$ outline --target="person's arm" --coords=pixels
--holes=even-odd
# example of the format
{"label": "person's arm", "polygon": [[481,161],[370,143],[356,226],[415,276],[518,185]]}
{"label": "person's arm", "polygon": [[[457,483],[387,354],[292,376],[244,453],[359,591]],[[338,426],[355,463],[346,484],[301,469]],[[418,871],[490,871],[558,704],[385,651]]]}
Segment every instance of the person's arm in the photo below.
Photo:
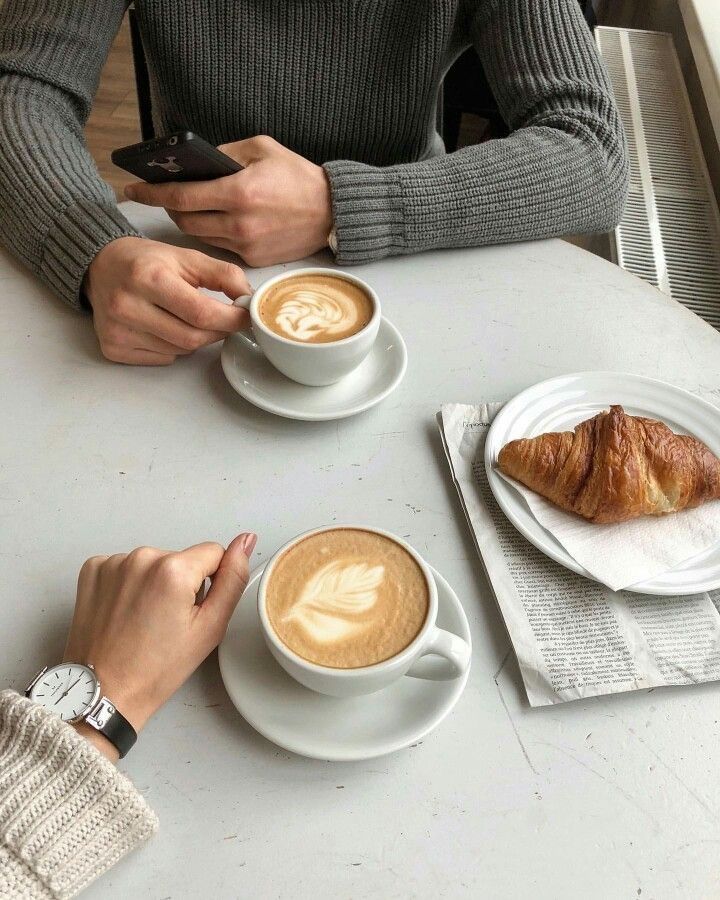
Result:
{"label": "person's arm", "polygon": [[[118,755],[112,743],[85,723],[73,727],[32,701],[10,690],[0,692],[0,896],[28,900],[72,897],[157,830],[157,818],[130,781],[113,767]],[[175,554],[144,547],[127,554],[89,559],[80,572],[75,612],[64,657],[68,662],[93,663],[102,689],[138,732],[222,639],[230,617],[246,585],[249,559],[257,538],[245,532],[225,550],[218,544],[204,543]],[[202,604],[196,604],[196,595],[208,576],[212,584]]]}
{"label": "person's arm", "polygon": [[241,268],[194,251],[145,240],[118,210],[112,189],[102,181],[84,141],[83,132],[104,63],[128,2],[121,0],[0,0],[0,241],[64,300],[79,309],[85,296],[94,311],[93,323],[103,354],[112,361],[132,364],[165,365],[244,326],[245,311],[219,302],[196,289],[201,286],[225,292],[231,299],[252,291]]}
{"label": "person's arm", "polygon": [[606,73],[575,0],[467,0],[468,27],[500,109],[513,133],[508,138],[492,141],[421,162],[378,168],[349,160],[325,163],[330,185],[340,264],[360,263],[390,255],[444,247],[473,246],[612,229],[621,216],[627,190],[628,166],[625,138]]}
{"label": "person's arm", "polygon": [[106,57],[127,6],[126,0],[90,2],[83,0],[6,0],[0,6],[0,239],[14,254],[69,304],[80,306],[80,285],[90,262],[101,248],[116,238],[139,234],[118,210],[112,190],[102,181],[84,141],[83,131]]}
{"label": "person's arm", "polygon": [[0,692],[0,896],[22,898],[71,897],[151,835],[157,828],[156,816],[129,780],[87,740],[57,717],[13,691]]}

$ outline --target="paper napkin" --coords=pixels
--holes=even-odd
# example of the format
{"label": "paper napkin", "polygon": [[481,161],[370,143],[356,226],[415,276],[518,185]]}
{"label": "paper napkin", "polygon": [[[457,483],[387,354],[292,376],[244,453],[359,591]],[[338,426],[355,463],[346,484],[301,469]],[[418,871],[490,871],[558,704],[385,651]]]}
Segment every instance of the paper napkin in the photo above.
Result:
{"label": "paper napkin", "polygon": [[665,573],[720,542],[720,501],[711,501],[697,508],[659,517],[645,517],[620,524],[600,525],[591,523],[576,515],[565,512],[547,500],[496,469],[497,473],[523,497],[538,523],[555,538],[574,559],[595,578],[613,590],[619,590],[641,583]]}

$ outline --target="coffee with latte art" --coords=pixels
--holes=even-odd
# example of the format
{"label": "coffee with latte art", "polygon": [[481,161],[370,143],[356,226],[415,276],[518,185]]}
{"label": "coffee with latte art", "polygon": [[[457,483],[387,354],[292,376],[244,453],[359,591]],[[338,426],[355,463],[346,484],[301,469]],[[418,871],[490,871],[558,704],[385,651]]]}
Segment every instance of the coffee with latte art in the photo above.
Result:
{"label": "coffee with latte art", "polygon": [[423,572],[414,558],[398,542],[379,534],[358,529],[340,528],[311,535],[288,549],[274,565],[266,589],[266,609],[271,626],[280,640],[291,650],[304,659],[323,666],[346,669],[368,666],[391,658],[408,646],[421,630],[428,614],[429,592]]}
{"label": "coffee with latte art", "polygon": [[262,297],[259,306],[259,316],[264,325],[276,334],[293,341],[304,343],[325,343],[338,341],[351,336],[365,328],[372,318],[374,307],[371,299],[363,288],[342,277],[324,274],[301,274],[295,277],[290,276],[269,287]]}

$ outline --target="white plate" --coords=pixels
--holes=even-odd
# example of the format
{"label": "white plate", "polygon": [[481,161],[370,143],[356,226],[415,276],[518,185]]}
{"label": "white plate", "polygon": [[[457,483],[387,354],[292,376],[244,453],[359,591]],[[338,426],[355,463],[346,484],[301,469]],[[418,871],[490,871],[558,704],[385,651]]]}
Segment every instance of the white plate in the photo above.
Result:
{"label": "white plate", "polygon": [[[528,540],[554,560],[586,577],[591,577],[535,519],[519,493],[494,471],[499,451],[509,440],[536,436],[545,432],[572,430],[577,424],[614,404],[621,404],[627,413],[649,417],[665,422],[674,432],[691,434],[705,443],[716,455],[720,455],[720,410],[689,392],[660,381],[635,375],[609,372],[587,372],[558,377],[537,384],[519,394],[501,409],[490,427],[485,446],[485,465],[489,483],[497,502],[514,525]],[[720,543],[663,575],[625,589],[639,593],[674,596],[699,593],[720,587]]]}
{"label": "white plate", "polygon": [[[264,566],[253,572],[247,589],[235,612],[219,650],[220,671],[230,698],[242,716],[264,737],[287,750],[311,758],[334,761],[351,761],[367,759],[391,753],[415,743],[437,727],[453,708],[463,692],[470,670],[456,680],[441,682],[403,676],[384,690],[360,697],[340,699],[313,692],[296,682],[277,664],[268,651],[261,631],[257,609],[257,588]],[[438,590],[438,625],[459,635],[471,644],[468,622],[459,600],[443,577],[431,568]]]}
{"label": "white plate", "polygon": [[374,346],[362,364],[338,383],[323,387],[312,387],[298,384],[277,371],[259,350],[254,349],[240,337],[232,335],[225,340],[221,354],[223,371],[231,385],[241,396],[260,408],[283,417],[312,421],[332,420],[351,416],[366,410],[379,403],[396,388],[404,376],[407,365],[407,351],[401,335],[391,323],[383,317]]}

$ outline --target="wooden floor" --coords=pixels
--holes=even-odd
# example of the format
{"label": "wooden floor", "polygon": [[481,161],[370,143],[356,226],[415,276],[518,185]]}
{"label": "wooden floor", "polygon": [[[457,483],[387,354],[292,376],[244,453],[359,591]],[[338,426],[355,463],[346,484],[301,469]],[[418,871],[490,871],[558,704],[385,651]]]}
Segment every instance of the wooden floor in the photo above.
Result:
{"label": "wooden floor", "polygon": [[129,28],[126,18],[112,48],[101,78],[100,84],[86,128],[86,139],[102,177],[121,195],[123,186],[134,179],[113,165],[110,160],[110,154],[113,149],[141,140]]}

